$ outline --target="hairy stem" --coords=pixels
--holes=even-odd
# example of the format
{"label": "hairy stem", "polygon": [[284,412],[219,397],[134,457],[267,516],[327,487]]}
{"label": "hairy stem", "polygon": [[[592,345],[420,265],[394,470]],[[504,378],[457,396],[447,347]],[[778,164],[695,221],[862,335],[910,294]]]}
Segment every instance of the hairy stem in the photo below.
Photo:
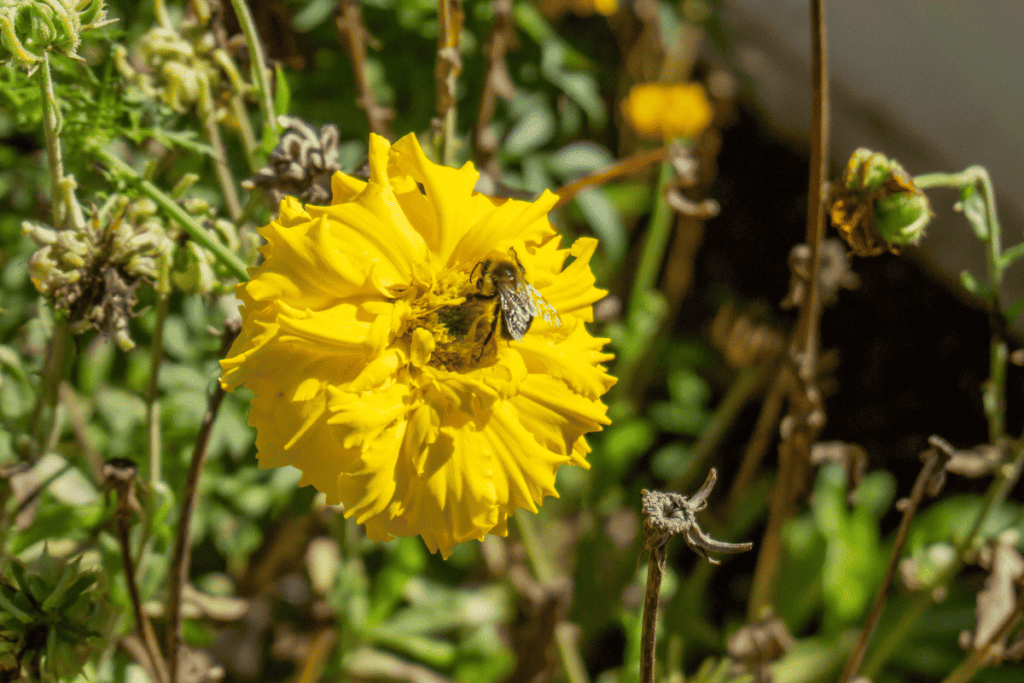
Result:
{"label": "hairy stem", "polygon": [[51,209],[54,227],[58,229],[64,228],[69,215],[66,204],[63,200],[62,182],[64,178],[63,158],[59,135],[61,127],[61,116],[54,92],[49,60],[49,52],[44,52],[42,63],[37,72],[41,90],[42,117],[50,180],[51,194]]}
{"label": "hairy stem", "polygon": [[264,121],[264,126],[270,129],[274,140],[280,137],[280,129],[275,112],[270,82],[263,49],[253,18],[245,0],[230,0],[241,27],[249,50],[251,74],[251,78],[258,91],[258,102]]}

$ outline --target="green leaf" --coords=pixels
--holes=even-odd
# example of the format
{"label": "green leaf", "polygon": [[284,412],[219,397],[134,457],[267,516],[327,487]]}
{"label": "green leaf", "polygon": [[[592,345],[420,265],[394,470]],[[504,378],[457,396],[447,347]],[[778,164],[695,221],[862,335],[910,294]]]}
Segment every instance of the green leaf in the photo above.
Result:
{"label": "green leaf", "polygon": [[557,123],[554,115],[542,98],[531,98],[532,103],[506,136],[502,146],[503,156],[514,159],[521,158],[530,152],[544,146],[553,138],[557,130]]}
{"label": "green leaf", "polygon": [[[309,0],[292,18],[292,26],[296,31],[304,33],[312,30],[317,27],[329,18],[337,4],[336,0]],[[279,114],[284,112],[278,111]]]}
{"label": "green leaf", "polygon": [[1009,324],[1013,325],[1024,311],[1024,295],[1005,309],[1004,317]]}
{"label": "green leaf", "polygon": [[1004,269],[1010,266],[1024,256],[1024,242],[1023,242],[1003,251],[1003,252],[1000,256],[1000,266]]}
{"label": "green leaf", "polygon": [[985,283],[979,282],[969,271],[965,270],[961,274],[961,283],[968,292],[985,298],[989,298],[992,289]]}
{"label": "green leaf", "polygon": [[13,616],[19,621],[24,624],[31,624],[35,619],[33,615],[23,610],[16,606],[14,598],[9,598],[7,594],[11,589],[4,585],[0,584],[0,607]]}
{"label": "green leaf", "polygon": [[[280,64],[275,64],[275,84],[274,107],[275,115],[279,116],[288,114],[291,106],[291,90],[288,81]],[[276,139],[271,148],[276,145]],[[270,129],[265,127],[265,131]],[[334,4],[330,2],[326,4]]]}

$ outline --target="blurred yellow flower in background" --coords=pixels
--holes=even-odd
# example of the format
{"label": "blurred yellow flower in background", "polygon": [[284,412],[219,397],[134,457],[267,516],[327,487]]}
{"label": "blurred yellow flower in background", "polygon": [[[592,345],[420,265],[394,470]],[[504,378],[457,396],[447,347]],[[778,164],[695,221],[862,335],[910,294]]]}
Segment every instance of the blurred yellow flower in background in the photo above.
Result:
{"label": "blurred yellow flower in background", "polygon": [[[279,219],[262,228],[264,261],[238,289],[243,318],[242,331],[222,365],[222,384],[230,390],[243,384],[254,392],[248,422],[256,428],[260,467],[294,466],[303,471],[302,485],[312,484],[364,527],[373,541],[420,534],[431,551],[449,556],[455,543],[507,532],[507,519],[518,507],[535,511],[546,495],[556,495],[555,474],[567,462],[588,468],[585,435],[609,423],[601,397],[615,381],[600,365],[613,357],[601,350],[608,340],[591,337],[583,324],[592,320],[592,304],[602,296],[588,265],[597,240],[583,237],[565,250],[546,216],[558,198],[547,191],[534,202],[490,198],[473,191],[479,174],[469,162],[459,170],[430,163],[412,134],[392,144],[371,134],[368,183],[338,172],[333,178],[331,206],[302,205],[292,197],[282,200]],[[502,298],[493,292],[485,264],[515,263],[522,285],[558,311],[554,320],[537,315],[520,341],[510,339]]]}
{"label": "blurred yellow flower in background", "polygon": [[540,0],[539,5],[542,13],[549,18],[556,18],[570,12],[580,17],[588,17],[597,14],[604,16],[610,16],[618,10],[619,4],[618,0]]}
{"label": "blurred yellow flower in background", "polygon": [[709,125],[713,117],[713,109],[703,87],[697,83],[647,83],[633,86],[628,96],[622,103],[622,109],[629,123],[640,137],[671,139],[679,137],[694,137]]}

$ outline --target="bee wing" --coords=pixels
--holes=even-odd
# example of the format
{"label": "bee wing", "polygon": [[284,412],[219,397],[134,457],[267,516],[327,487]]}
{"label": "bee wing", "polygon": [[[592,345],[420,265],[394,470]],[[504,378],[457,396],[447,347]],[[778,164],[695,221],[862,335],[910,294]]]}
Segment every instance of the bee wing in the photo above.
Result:
{"label": "bee wing", "polygon": [[547,323],[555,327],[561,326],[562,322],[557,311],[540,293],[536,288],[529,284],[526,285],[533,309],[532,314],[540,317]]}
{"label": "bee wing", "polygon": [[503,287],[497,288],[504,325],[510,336],[520,342],[528,330],[536,312],[531,296],[527,289],[521,285],[515,288]]}

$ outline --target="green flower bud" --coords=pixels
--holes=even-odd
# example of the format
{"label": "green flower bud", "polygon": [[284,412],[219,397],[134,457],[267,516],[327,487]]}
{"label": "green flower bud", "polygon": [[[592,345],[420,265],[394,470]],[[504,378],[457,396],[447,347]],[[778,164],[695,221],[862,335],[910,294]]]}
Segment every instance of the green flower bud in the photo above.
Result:
{"label": "green flower bud", "polygon": [[876,200],[875,205],[876,228],[881,236],[892,245],[900,245],[919,242],[932,216],[929,203],[925,195],[905,192],[900,192]]}
{"label": "green flower bud", "polygon": [[856,255],[870,256],[889,251],[897,253],[900,246],[907,244],[917,244],[932,216],[927,198],[897,161],[860,147],[852,155],[840,182],[833,183],[829,199],[831,221]]}
{"label": "green flower bud", "polygon": [[4,49],[0,49],[0,61],[12,59],[22,66],[29,67],[41,60],[44,52],[51,51],[76,59],[81,59],[77,52],[80,45],[82,32],[104,26],[113,22],[107,20],[104,0],[5,0],[0,5],[0,42]]}

